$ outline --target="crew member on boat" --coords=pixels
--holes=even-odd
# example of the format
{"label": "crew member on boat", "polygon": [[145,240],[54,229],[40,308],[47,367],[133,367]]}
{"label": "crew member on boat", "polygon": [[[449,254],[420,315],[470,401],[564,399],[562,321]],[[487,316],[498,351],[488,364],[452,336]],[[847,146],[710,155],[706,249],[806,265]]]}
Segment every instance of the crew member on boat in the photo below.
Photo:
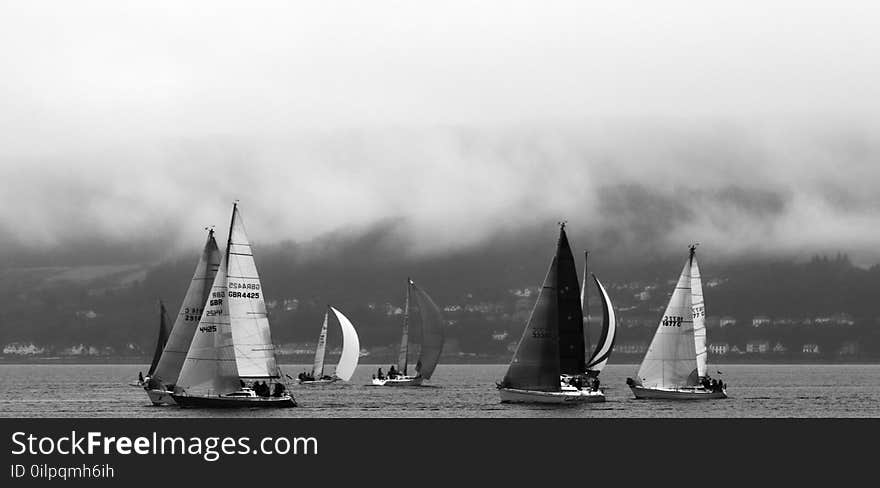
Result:
{"label": "crew member on boat", "polygon": [[394,365],[392,364],[390,367],[388,374],[388,378],[390,379],[394,379],[398,376],[398,371],[396,370]]}

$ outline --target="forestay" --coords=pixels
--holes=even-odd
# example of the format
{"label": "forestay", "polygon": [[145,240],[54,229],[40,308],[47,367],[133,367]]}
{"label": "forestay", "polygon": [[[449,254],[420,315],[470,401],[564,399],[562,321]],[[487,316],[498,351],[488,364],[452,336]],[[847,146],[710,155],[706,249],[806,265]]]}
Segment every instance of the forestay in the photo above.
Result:
{"label": "forestay", "polygon": [[688,260],[683,269],[674,291],[639,370],[638,375],[643,386],[651,388],[673,388],[685,386],[693,386],[697,385],[696,360],[692,308],[691,287],[691,259]]}
{"label": "forestay", "polygon": [[203,312],[210,291],[220,264],[221,254],[215,239],[213,230],[210,230],[207,240],[184,298],[168,339],[156,368],[154,377],[168,385],[176,384]]}
{"label": "forestay", "polygon": [[559,342],[557,319],[557,257],[554,255],[543,284],[510,364],[501,385],[503,387],[539,391],[560,391]]}

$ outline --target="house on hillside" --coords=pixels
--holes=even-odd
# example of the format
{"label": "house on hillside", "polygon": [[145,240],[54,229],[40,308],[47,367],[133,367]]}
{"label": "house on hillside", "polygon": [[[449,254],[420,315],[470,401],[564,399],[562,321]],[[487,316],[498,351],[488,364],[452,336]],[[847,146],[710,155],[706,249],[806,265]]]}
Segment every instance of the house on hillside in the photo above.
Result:
{"label": "house on hillside", "polygon": [[771,324],[771,318],[765,315],[760,315],[752,318],[752,327],[762,327],[767,326]]}
{"label": "house on hillside", "polygon": [[729,316],[724,316],[720,318],[719,322],[719,326],[723,328],[723,327],[734,326],[737,324],[737,320],[733,317]]}

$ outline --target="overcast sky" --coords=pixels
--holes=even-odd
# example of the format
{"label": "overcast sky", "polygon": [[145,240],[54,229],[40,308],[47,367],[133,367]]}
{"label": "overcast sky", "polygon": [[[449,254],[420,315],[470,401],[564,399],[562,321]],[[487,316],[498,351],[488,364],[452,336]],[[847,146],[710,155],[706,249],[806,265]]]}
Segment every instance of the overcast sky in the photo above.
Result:
{"label": "overcast sky", "polygon": [[339,228],[361,229],[388,217],[404,218],[416,253],[482,242],[495,231],[567,218],[580,229],[614,232],[622,242],[643,241],[671,250],[693,240],[732,256],[753,249],[770,253],[850,252],[862,263],[880,261],[880,95],[880,9],[875,2],[805,1],[705,2],[467,1],[421,2],[13,1],[0,4],[0,242],[50,248],[72,239],[126,240],[135,235],[186,247],[200,245],[204,225],[215,224],[225,232],[231,200],[240,199],[247,226],[255,241],[307,240]]}

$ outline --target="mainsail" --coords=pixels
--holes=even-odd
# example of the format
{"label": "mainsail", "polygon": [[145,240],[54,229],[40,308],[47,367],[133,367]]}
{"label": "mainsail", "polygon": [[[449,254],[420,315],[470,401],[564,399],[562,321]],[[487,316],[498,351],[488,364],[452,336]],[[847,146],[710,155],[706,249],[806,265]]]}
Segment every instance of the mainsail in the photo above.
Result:
{"label": "mainsail", "polygon": [[315,379],[319,379],[323,377],[324,364],[328,327],[328,318],[329,312],[325,312],[323,323],[316,348],[315,358],[312,371],[312,375]]}
{"label": "mainsail", "polygon": [[616,334],[616,318],[611,301],[604,287],[597,278],[593,275],[594,280],[602,298],[603,312],[603,325],[597,347],[587,364],[587,370],[591,371],[600,372],[604,369],[614,345]]}
{"label": "mainsail", "polygon": [[559,360],[561,373],[574,375],[583,374],[586,368],[585,359],[585,346],[583,316],[580,299],[579,281],[577,277],[575,261],[563,226],[562,224],[557,252],[557,314],[559,337]]}
{"label": "mainsail", "polygon": [[192,278],[173,326],[170,335],[162,353],[153,376],[167,385],[172,385],[176,383],[199,322],[220,263],[221,257],[214,235],[213,229],[211,229]]}
{"label": "mainsail", "polygon": [[162,352],[169,338],[169,332],[167,322],[167,316],[164,304],[165,303],[159,302],[160,308],[160,320],[159,333],[157,343],[148,373],[148,376],[152,377],[156,369],[162,354]]}
{"label": "mainsail", "polygon": [[360,345],[357,333],[352,323],[337,309],[330,307],[339,321],[343,336],[343,346],[341,356],[335,370],[335,375],[344,381],[348,381],[353,374],[357,365],[360,354]]}
{"label": "mainsail", "polygon": [[197,327],[176,385],[192,394],[221,394],[235,391],[239,386],[239,374],[233,349],[233,336],[231,331],[226,297],[227,291],[227,279],[226,272],[227,255],[223,255],[207,300],[204,305],[204,311]]}
{"label": "mainsail", "polygon": [[440,309],[427,293],[410,280],[410,285],[418,306],[422,325],[421,344],[419,355],[416,365],[416,374],[425,379],[430,379],[439,361],[442,351],[444,340],[444,321]]}
{"label": "mainsail", "polygon": [[691,283],[691,287],[695,349],[697,365],[697,372],[699,377],[703,378],[707,376],[707,360],[705,311],[700,272],[698,264],[695,255],[695,246],[692,246],[690,255],[691,267],[690,279]]}
{"label": "mainsail", "polygon": [[234,204],[227,248],[227,266],[228,310],[234,345],[234,352],[239,375],[244,378],[274,378],[279,376],[274,347],[271,337],[264,295],[252,253],[252,247],[244,228],[237,204]]}
{"label": "mainsail", "polygon": [[692,261],[690,257],[684,267],[665,312],[638,372],[638,376],[642,386],[653,388],[660,387],[671,388],[698,385],[697,366],[694,333],[691,281],[691,267]]}

